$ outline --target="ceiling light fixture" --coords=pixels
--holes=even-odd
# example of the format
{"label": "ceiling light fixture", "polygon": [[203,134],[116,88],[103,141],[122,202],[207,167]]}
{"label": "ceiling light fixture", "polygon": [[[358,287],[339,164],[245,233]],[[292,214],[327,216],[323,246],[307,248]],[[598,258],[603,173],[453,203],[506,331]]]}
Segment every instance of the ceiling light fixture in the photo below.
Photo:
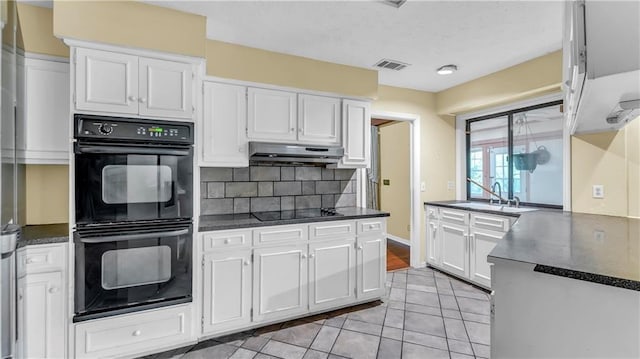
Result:
{"label": "ceiling light fixture", "polygon": [[456,70],[457,72],[457,66],[452,64],[448,64],[450,65],[445,65],[437,69],[437,73],[440,75],[448,75],[454,73]]}

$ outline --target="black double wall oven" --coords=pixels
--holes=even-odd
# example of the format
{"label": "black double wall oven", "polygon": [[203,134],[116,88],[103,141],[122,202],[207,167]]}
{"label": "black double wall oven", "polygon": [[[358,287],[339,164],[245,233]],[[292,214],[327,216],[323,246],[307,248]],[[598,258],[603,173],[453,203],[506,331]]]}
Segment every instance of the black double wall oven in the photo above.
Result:
{"label": "black double wall oven", "polygon": [[120,118],[77,114],[74,119],[75,131],[74,157],[76,230],[74,234],[75,252],[75,309],[74,322],[192,301],[192,291],[193,139],[193,124],[182,122]]}

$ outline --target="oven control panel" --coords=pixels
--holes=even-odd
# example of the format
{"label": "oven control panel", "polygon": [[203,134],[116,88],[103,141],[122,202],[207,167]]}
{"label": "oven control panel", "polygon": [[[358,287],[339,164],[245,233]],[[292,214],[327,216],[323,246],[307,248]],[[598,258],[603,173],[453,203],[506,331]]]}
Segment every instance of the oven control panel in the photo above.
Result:
{"label": "oven control panel", "polygon": [[193,143],[193,125],[189,123],[185,123],[169,121],[133,119],[128,119],[102,116],[82,115],[75,115],[76,129],[75,137],[81,139],[92,139],[131,140],[148,142]]}

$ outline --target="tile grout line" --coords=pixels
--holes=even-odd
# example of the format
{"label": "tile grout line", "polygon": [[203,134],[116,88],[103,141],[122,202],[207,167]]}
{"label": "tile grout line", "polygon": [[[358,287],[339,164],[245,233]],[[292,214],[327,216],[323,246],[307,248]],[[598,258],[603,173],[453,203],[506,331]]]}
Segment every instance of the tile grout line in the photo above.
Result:
{"label": "tile grout line", "polygon": [[[468,339],[469,339],[469,344],[471,348],[472,354],[476,358],[475,351],[471,342],[471,339],[468,332],[465,322],[462,316],[462,311],[460,310],[461,316],[461,320],[463,324],[464,329]],[[458,307],[460,309],[457,296],[455,294],[455,290],[454,293],[454,299],[456,302],[456,304]],[[453,291],[453,286],[452,289]]]}
{"label": "tile grout line", "polygon": [[[433,273],[434,281],[436,285],[436,289],[437,293],[438,301],[440,305],[440,310],[442,321],[443,326],[444,328],[445,340],[447,347],[447,351],[450,358],[451,356],[451,350],[449,344],[448,335],[444,318],[444,315],[442,307],[442,302],[441,302],[439,289],[438,282],[436,279],[435,273]],[[453,291],[453,289],[450,283],[447,279],[448,284],[452,291]]]}

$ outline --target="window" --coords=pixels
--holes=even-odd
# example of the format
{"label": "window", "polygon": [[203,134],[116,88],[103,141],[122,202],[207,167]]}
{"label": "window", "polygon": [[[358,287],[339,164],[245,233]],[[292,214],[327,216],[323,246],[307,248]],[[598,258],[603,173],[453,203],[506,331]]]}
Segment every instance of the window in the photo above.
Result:
{"label": "window", "polygon": [[[549,103],[468,120],[466,125],[467,141],[467,172],[470,179],[486,188],[495,188],[496,193],[502,191],[502,197],[511,199],[518,197],[523,204],[543,205],[557,207],[562,207],[563,129],[561,101]],[[482,199],[487,200],[492,197],[478,185],[468,181],[467,186],[467,199]]]}

